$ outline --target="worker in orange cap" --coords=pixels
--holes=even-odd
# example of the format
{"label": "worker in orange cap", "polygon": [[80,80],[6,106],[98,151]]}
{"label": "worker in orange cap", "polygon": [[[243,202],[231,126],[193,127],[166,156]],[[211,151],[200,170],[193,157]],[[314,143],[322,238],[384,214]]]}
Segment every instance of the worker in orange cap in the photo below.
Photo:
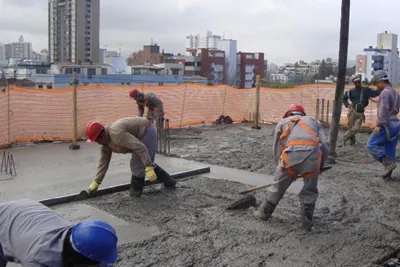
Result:
{"label": "worker in orange cap", "polygon": [[98,171],[94,180],[90,185],[87,190],[89,194],[97,190],[99,186],[102,182],[108,169],[111,158],[113,152],[118,153],[132,153],[130,164],[132,174],[131,181],[130,195],[134,197],[140,197],[142,193],[146,175],[151,182],[157,179],[163,182],[165,187],[171,188],[176,186],[176,180],[171,177],[168,173],[159,166],[154,163],[157,141],[157,134],[154,126],[148,119],[141,117],[128,117],[117,120],[110,125],[104,125],[98,122],[92,122],[87,125],[86,134],[89,142],[96,142],[101,145],[101,153]]}
{"label": "worker in orange cap", "polygon": [[325,169],[325,164],[328,157],[330,147],[322,126],[318,121],[306,115],[304,108],[300,105],[292,104],[285,113],[282,121],[275,127],[273,151],[274,159],[277,166],[275,173],[274,184],[268,189],[266,200],[258,209],[254,214],[257,218],[267,221],[272,215],[277,205],[292,182],[301,177],[303,178],[304,184],[303,188],[299,194],[303,226],[306,231],[310,231],[313,225],[313,217],[315,206],[319,193],[317,186],[319,173],[321,169]]}
{"label": "worker in orange cap", "polygon": [[129,91],[129,96],[136,101],[138,107],[139,113],[138,115],[141,117],[144,115],[144,108],[146,105],[148,109],[147,116],[148,119],[154,121],[156,124],[157,130],[158,128],[160,132],[163,128],[164,121],[164,117],[163,102],[154,93],[150,92],[144,94],[137,89]]}

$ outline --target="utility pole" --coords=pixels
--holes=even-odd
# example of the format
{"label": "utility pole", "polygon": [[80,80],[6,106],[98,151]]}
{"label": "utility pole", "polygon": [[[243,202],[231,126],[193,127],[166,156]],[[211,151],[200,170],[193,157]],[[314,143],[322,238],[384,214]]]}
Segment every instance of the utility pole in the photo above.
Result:
{"label": "utility pole", "polygon": [[350,11],[350,0],[342,0],[341,9],[340,39],[339,48],[339,52],[338,73],[337,80],[334,103],[333,102],[332,118],[331,122],[329,138],[330,142],[330,156],[336,156],[336,147],[340,121],[342,106],[342,99],[344,91],[345,83],[347,62],[348,48],[349,29]]}

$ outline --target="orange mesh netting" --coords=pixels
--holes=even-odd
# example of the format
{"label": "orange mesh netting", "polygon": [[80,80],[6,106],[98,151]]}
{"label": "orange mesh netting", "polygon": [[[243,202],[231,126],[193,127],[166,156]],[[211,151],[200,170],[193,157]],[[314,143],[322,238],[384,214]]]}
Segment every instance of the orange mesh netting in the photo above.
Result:
{"label": "orange mesh netting", "polygon": [[[6,93],[0,93],[0,145],[5,145],[13,143],[46,140],[72,140],[72,88],[58,89],[32,89],[10,86]],[[210,86],[191,84],[186,84],[175,86],[142,86],[138,88],[146,92],[153,91],[164,103],[166,118],[170,119],[170,127],[173,128],[214,121],[222,114],[231,116],[236,121],[249,120],[254,112],[255,106],[255,89],[236,89],[225,85],[217,86]],[[135,101],[131,100],[128,94],[132,86],[88,85],[90,86],[79,86],[77,99],[78,115],[78,137],[85,136],[84,129],[88,122],[95,120],[108,124],[122,117],[131,116],[136,116],[138,112]],[[325,99],[325,111],[324,120],[326,116],[326,102],[330,102],[328,117],[330,121],[335,90],[333,85],[306,85],[291,89],[284,89],[262,88],[260,92],[260,120],[266,122],[279,122],[286,108],[293,103],[301,104],[305,107],[307,114],[313,117],[317,117],[316,110],[317,99]],[[366,111],[366,125],[373,125],[376,117],[376,104],[371,102]],[[342,108],[341,124],[346,122],[346,109]]]}

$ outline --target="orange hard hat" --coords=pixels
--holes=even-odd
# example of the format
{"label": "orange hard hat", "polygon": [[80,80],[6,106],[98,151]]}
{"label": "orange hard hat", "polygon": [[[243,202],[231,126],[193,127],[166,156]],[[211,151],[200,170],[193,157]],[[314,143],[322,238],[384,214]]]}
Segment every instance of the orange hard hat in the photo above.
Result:
{"label": "orange hard hat", "polygon": [[94,142],[98,137],[104,128],[104,127],[101,123],[97,122],[89,122],[86,128],[87,142]]}
{"label": "orange hard hat", "polygon": [[135,97],[141,94],[139,90],[137,89],[133,89],[135,90],[131,90],[129,93],[130,97],[133,98],[137,98]]}
{"label": "orange hard hat", "polygon": [[303,116],[307,115],[306,114],[304,109],[302,105],[296,104],[291,104],[287,110],[286,111],[283,117],[283,119],[288,117],[291,113],[297,112],[298,113],[302,113]]}

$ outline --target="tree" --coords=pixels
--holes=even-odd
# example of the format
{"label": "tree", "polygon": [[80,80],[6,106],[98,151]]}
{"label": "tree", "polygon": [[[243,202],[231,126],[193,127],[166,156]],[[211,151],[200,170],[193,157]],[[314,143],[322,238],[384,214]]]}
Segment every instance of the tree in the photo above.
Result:
{"label": "tree", "polygon": [[318,78],[322,80],[329,76],[334,74],[333,64],[331,63],[326,63],[323,59],[319,67]]}

